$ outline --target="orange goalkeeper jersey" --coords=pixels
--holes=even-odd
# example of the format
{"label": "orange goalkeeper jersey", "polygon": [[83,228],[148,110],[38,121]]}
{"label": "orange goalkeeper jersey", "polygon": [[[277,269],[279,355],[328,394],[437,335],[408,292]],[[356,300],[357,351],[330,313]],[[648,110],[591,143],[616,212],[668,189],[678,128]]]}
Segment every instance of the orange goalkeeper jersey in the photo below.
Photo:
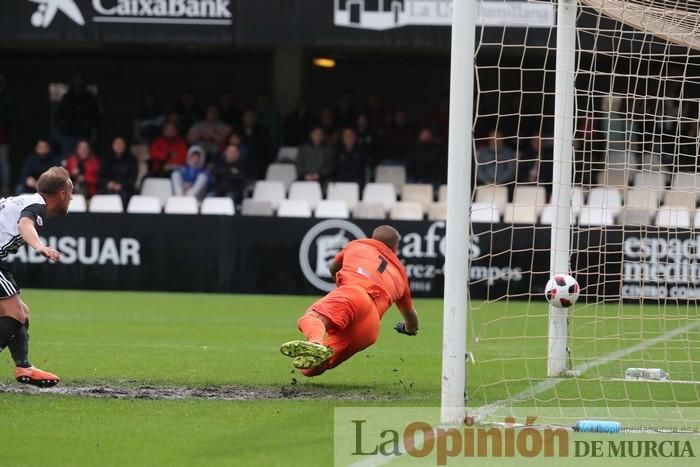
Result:
{"label": "orange goalkeeper jersey", "polygon": [[334,259],[343,266],[336,276],[336,286],[353,285],[363,287],[374,300],[381,318],[394,302],[403,311],[409,310],[413,307],[407,274],[402,264],[394,252],[382,242],[372,239],[352,240]]}

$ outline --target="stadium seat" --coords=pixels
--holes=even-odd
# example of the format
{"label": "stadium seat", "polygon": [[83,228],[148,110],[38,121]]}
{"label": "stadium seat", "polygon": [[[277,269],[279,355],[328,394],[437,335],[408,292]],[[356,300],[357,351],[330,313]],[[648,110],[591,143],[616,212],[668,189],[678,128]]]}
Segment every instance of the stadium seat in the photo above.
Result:
{"label": "stadium seat", "polygon": [[289,188],[294,181],[297,180],[297,173],[295,165],[288,163],[273,163],[268,166],[265,179],[269,181],[279,181],[283,183],[285,187],[285,190],[289,190]]}
{"label": "stadium seat", "polygon": [[583,191],[581,187],[572,187],[572,197],[571,204],[573,213],[577,215],[579,214],[584,204],[584,195]]}
{"label": "stadium seat", "polygon": [[508,201],[508,190],[506,186],[487,185],[476,187],[475,203],[491,205],[498,209],[499,213],[503,211]]}
{"label": "stadium seat", "polygon": [[471,203],[471,214],[470,218],[473,223],[500,223],[500,214],[499,209],[495,206],[489,203]]}
{"label": "stadium seat", "polygon": [[588,206],[584,206],[581,210],[579,218],[579,225],[584,226],[601,226],[614,225],[614,212],[609,209],[605,209],[601,207]]}
{"label": "stadium seat", "polygon": [[655,219],[655,223],[657,227],[678,228],[689,228],[691,224],[690,213],[688,210],[680,207],[673,207],[663,206],[658,211]]}
{"label": "stadium seat", "polygon": [[408,201],[401,201],[392,206],[390,213],[390,219],[395,220],[418,221],[423,220],[423,207],[420,202]]}
{"label": "stadium seat", "polygon": [[154,178],[147,178],[143,180],[141,191],[141,195],[148,196],[156,196],[160,201],[161,205],[164,205],[169,197],[173,195],[172,186],[170,179]]}
{"label": "stadium seat", "polygon": [[433,202],[433,189],[432,185],[426,184],[405,184],[402,189],[401,194],[401,200],[405,202],[409,201],[414,202],[418,202],[421,206],[425,214]]}
{"label": "stadium seat", "polygon": [[363,219],[377,219],[377,220],[386,218],[386,211],[385,207],[382,203],[374,202],[360,202],[353,208],[352,212],[354,218]]}
{"label": "stadium seat", "polygon": [[660,193],[665,189],[666,183],[666,177],[664,173],[653,171],[644,171],[635,174],[633,180],[634,186],[637,188],[646,188],[654,190]]}
{"label": "stadium seat", "polygon": [[141,162],[145,162],[150,160],[150,148],[148,144],[133,144],[130,148],[131,153],[137,161]]}
{"label": "stadium seat", "polygon": [[157,214],[161,213],[161,202],[156,196],[133,195],[129,201],[127,208],[127,213],[140,214]]}
{"label": "stadium seat", "polygon": [[[556,214],[556,205],[549,204],[542,209],[539,220],[540,224],[545,225],[552,225],[554,222]],[[573,208],[570,212],[570,222],[572,225],[575,223],[576,215]]]}
{"label": "stadium seat", "polygon": [[350,210],[345,202],[336,200],[323,200],[316,206],[315,213],[315,217],[320,218],[341,218],[345,219],[350,217]]}
{"label": "stadium seat", "polygon": [[658,208],[659,202],[659,190],[647,188],[639,188],[635,187],[630,189],[626,192],[625,206],[626,208],[645,209],[651,212],[655,212]]}
{"label": "stadium seat", "polygon": [[302,199],[288,199],[281,202],[277,211],[277,216],[286,218],[291,217],[306,218],[311,217],[312,211],[309,203]]}
{"label": "stadium seat", "polygon": [[617,223],[620,225],[630,225],[649,226],[654,211],[651,211],[645,208],[631,207],[625,206],[622,211],[618,214]]}
{"label": "stadium seat", "polygon": [[446,203],[447,201],[447,185],[443,184],[439,186],[438,195],[438,202],[441,203]]}
{"label": "stadium seat", "polygon": [[91,198],[89,206],[89,212],[96,213],[122,213],[124,209],[122,199],[119,195],[96,195]]}
{"label": "stadium seat", "polygon": [[247,216],[254,216],[269,217],[274,215],[274,209],[273,205],[270,201],[262,200],[255,200],[250,198],[246,198],[243,202],[242,207],[242,215]]}
{"label": "stadium seat", "polygon": [[538,215],[538,207],[534,204],[508,204],[505,209],[503,222],[511,224],[532,224],[536,223]]}
{"label": "stadium seat", "polygon": [[674,207],[686,209],[690,212],[695,212],[696,208],[696,196],[695,192],[681,191],[670,190],[665,192],[664,201],[663,205],[667,207]]}
{"label": "stadium seat", "polygon": [[347,205],[349,209],[353,209],[359,201],[359,184],[352,182],[330,182],[327,187],[327,200],[342,201]]}
{"label": "stadium seat", "polygon": [[607,168],[607,169],[597,174],[597,184],[600,185],[618,189],[624,189],[629,183],[629,171],[622,168]]}
{"label": "stadium seat", "polygon": [[447,214],[447,207],[446,203],[434,203],[430,205],[428,212],[428,221],[435,221],[446,220]]}
{"label": "stadium seat", "polygon": [[700,174],[683,172],[679,172],[674,175],[672,185],[672,189],[678,191],[684,191],[691,192],[696,194],[696,196],[700,197]]}
{"label": "stadium seat", "polygon": [[69,205],[68,212],[73,213],[79,213],[87,211],[87,204],[85,196],[81,194],[73,194]]}
{"label": "stadium seat", "polygon": [[297,158],[299,150],[298,147],[288,146],[283,146],[278,150],[277,159],[278,162],[295,162]]}
{"label": "stadium seat", "polygon": [[165,214],[180,214],[187,215],[198,214],[199,210],[198,200],[192,196],[172,196],[167,201],[164,210]]}
{"label": "stadium seat", "polygon": [[285,192],[284,183],[277,181],[257,181],[255,184],[252,199],[258,201],[267,201],[272,205],[273,209],[277,209],[281,201],[285,199]]}
{"label": "stadium seat", "polygon": [[396,202],[396,192],[393,184],[385,183],[369,183],[364,188],[362,201],[366,203],[380,203],[384,205],[386,211],[389,211]]}
{"label": "stadium seat", "polygon": [[291,184],[288,199],[293,200],[301,200],[306,201],[312,210],[315,208],[322,199],[322,192],[320,183],[313,181],[296,181]]}
{"label": "stadium seat", "polygon": [[622,205],[622,201],[620,193],[617,189],[597,187],[590,190],[587,206],[594,209],[603,209],[610,212],[613,216],[619,212]]}
{"label": "stadium seat", "polygon": [[700,229],[700,209],[699,209],[695,211],[694,219],[694,223],[693,224],[695,229]]}
{"label": "stadium seat", "polygon": [[203,215],[224,215],[231,216],[235,214],[235,206],[233,200],[227,197],[208,197],[202,201],[200,213]]}
{"label": "stadium seat", "polygon": [[376,167],[375,178],[375,183],[388,183],[393,185],[396,193],[400,193],[406,181],[406,170],[404,166],[400,165],[381,165],[381,164]]}
{"label": "stadium seat", "polygon": [[526,186],[516,186],[514,190],[513,203],[516,207],[525,206],[534,206],[538,215],[546,204],[546,191],[544,187]]}

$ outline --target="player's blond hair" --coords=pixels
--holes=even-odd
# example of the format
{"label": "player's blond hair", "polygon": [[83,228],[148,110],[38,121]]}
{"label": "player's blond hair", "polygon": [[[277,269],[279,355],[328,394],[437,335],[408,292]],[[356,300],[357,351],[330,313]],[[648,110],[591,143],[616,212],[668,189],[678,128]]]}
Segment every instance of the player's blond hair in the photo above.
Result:
{"label": "player's blond hair", "polygon": [[55,166],[45,171],[39,178],[37,182],[37,192],[43,195],[54,195],[67,188],[70,181],[70,176],[67,170],[63,167]]}

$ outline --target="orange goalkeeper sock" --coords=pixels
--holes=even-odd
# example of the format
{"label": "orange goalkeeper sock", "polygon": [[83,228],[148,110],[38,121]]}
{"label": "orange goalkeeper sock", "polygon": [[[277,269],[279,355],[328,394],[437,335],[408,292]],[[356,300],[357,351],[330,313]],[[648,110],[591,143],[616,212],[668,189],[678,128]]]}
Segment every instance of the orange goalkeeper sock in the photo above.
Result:
{"label": "orange goalkeeper sock", "polygon": [[297,320],[297,324],[298,328],[305,336],[308,342],[322,343],[326,330],[324,323],[316,316],[310,313],[307,313]]}

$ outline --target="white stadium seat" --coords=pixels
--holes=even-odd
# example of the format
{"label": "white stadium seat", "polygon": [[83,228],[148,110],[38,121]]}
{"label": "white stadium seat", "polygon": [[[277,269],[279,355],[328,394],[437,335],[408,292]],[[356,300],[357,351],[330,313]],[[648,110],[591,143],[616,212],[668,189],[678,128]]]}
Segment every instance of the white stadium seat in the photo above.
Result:
{"label": "white stadium seat", "polygon": [[386,211],[385,207],[382,203],[372,202],[360,202],[353,208],[352,212],[354,218],[363,219],[374,219],[378,220],[386,218]]}
{"label": "white stadium seat", "polygon": [[470,218],[473,223],[496,223],[500,222],[500,216],[499,209],[495,206],[491,204],[485,203],[471,203],[471,213]]}
{"label": "white stadium seat", "polygon": [[161,213],[161,201],[155,196],[133,195],[129,201],[127,208],[127,213],[144,214],[157,214]]}
{"label": "white stadium seat", "polygon": [[401,194],[401,200],[405,202],[407,201],[411,201],[420,203],[424,213],[427,212],[430,206],[433,202],[433,189],[432,185],[426,184],[405,184],[402,189]]}
{"label": "white stadium seat", "polygon": [[446,203],[447,201],[447,186],[446,184],[442,184],[439,188],[438,193],[438,202],[441,203]]}
{"label": "white stadium seat", "polygon": [[351,210],[359,201],[359,184],[352,182],[330,182],[327,187],[327,200],[343,201]]}
{"label": "white stadium seat", "polygon": [[297,172],[295,164],[285,163],[273,163],[268,166],[265,179],[269,181],[279,181],[283,183],[287,191],[291,185],[297,178]]}
{"label": "white stadium seat", "polygon": [[73,194],[71,201],[69,205],[68,212],[73,213],[87,212],[87,204],[85,196],[81,194]]}
{"label": "white stadium seat", "polygon": [[493,206],[497,208],[499,212],[503,212],[503,211],[508,203],[508,190],[506,186],[486,185],[476,187],[475,203]]}
{"label": "white stadium seat", "polygon": [[281,201],[285,199],[285,192],[284,183],[277,181],[257,181],[255,184],[252,199],[258,201],[268,201],[272,205],[273,209],[277,209]]}
{"label": "white stadium seat", "polygon": [[281,202],[277,211],[277,217],[293,217],[306,218],[311,217],[312,212],[309,203],[301,199],[288,199]]}
{"label": "white stadium seat", "polygon": [[513,224],[533,224],[537,221],[538,211],[538,207],[534,204],[508,204],[505,209],[504,216],[504,223]]}
{"label": "white stadium seat", "polygon": [[622,200],[620,193],[617,189],[609,188],[602,188],[598,187],[592,189],[589,194],[588,203],[588,207],[595,209],[600,209],[608,211],[614,216],[616,214],[621,210]]}
{"label": "white stadium seat", "polygon": [[546,204],[546,191],[544,187],[526,186],[516,186],[514,190],[513,205],[517,206],[518,208],[522,206],[535,206],[537,213],[541,212]]}
{"label": "white stadium seat", "polygon": [[313,181],[298,181],[292,183],[289,192],[288,200],[302,200],[307,202],[313,210],[322,199],[322,192],[320,183]]}
{"label": "white stadium seat", "polygon": [[695,192],[680,191],[670,190],[665,193],[664,202],[664,206],[671,207],[684,208],[690,212],[694,212],[696,208],[696,196]]}
{"label": "white stadium seat", "polygon": [[[549,225],[553,224],[556,214],[556,206],[550,204],[545,206],[540,214],[540,223],[544,225]],[[574,225],[576,215],[573,209],[570,212],[570,223]]]}
{"label": "white stadium seat", "polygon": [[167,214],[178,214],[189,215],[198,214],[199,210],[198,202],[196,198],[192,196],[171,196],[166,203],[164,211]]}
{"label": "white stadium seat", "polygon": [[690,213],[687,209],[679,207],[670,207],[664,206],[659,209],[656,216],[655,223],[658,227],[677,228],[689,228],[691,224]]}
{"label": "white stadium seat", "polygon": [[614,213],[609,209],[605,209],[598,207],[584,206],[581,211],[579,219],[579,225],[586,226],[605,226],[614,224]]}
{"label": "white stadium seat", "polygon": [[278,150],[277,160],[280,162],[295,162],[297,158],[299,150],[298,147],[290,146],[283,146]]}
{"label": "white stadium seat", "polygon": [[366,203],[379,203],[383,204],[386,211],[389,211],[396,202],[396,191],[394,185],[387,183],[369,183],[364,187],[362,201]]}
{"label": "white stadium seat", "polygon": [[91,198],[89,206],[89,212],[96,213],[122,213],[124,209],[122,199],[119,195],[96,195]]}
{"label": "white stadium seat", "polygon": [[231,216],[235,214],[235,206],[233,200],[227,197],[208,197],[203,200],[200,213],[204,215],[226,215]]}
{"label": "white stadium seat", "polygon": [[437,202],[439,203],[434,203],[430,205],[428,212],[428,221],[435,221],[446,220],[447,214],[447,207],[446,203]]}
{"label": "white stadium seat", "polygon": [[320,218],[341,218],[345,219],[350,217],[350,212],[346,203],[342,201],[332,200],[322,200],[317,206],[315,210],[315,217]]}
{"label": "white stadium seat", "polygon": [[379,165],[376,167],[375,178],[375,183],[389,183],[393,185],[396,193],[400,193],[406,181],[406,170],[404,166],[398,165]]}
{"label": "white stadium seat", "polygon": [[423,219],[423,208],[421,203],[410,201],[401,201],[392,206],[390,213],[390,217],[392,220],[396,220],[419,221]]}
{"label": "white stadium seat", "polygon": [[274,215],[274,207],[270,201],[260,200],[256,200],[248,198],[244,200],[242,206],[242,214],[245,216],[254,216],[269,217]]}
{"label": "white stadium seat", "polygon": [[169,197],[173,195],[172,186],[170,179],[154,178],[147,178],[142,182],[141,195],[148,196],[156,196],[160,201],[161,205],[164,205]]}

